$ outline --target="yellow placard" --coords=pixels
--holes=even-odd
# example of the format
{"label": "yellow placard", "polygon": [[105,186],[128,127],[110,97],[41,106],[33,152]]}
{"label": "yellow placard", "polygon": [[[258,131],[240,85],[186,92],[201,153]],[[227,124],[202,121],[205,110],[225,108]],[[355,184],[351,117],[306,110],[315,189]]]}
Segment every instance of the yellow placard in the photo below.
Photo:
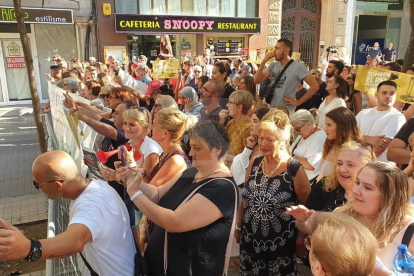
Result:
{"label": "yellow placard", "polygon": [[153,70],[152,75],[154,79],[174,78],[178,76],[180,67],[180,64],[179,60],[175,59],[170,59],[168,60],[158,60],[154,61],[153,66]]}
{"label": "yellow placard", "polygon": [[301,56],[301,53],[295,52],[294,51],[291,58],[296,61],[299,61]]}
{"label": "yellow placard", "polygon": [[366,93],[376,94],[378,84],[386,80],[393,80],[397,85],[397,101],[413,104],[414,102],[414,75],[406,74],[388,70],[380,69],[372,67],[366,67],[359,64],[356,75],[356,79],[354,89]]}

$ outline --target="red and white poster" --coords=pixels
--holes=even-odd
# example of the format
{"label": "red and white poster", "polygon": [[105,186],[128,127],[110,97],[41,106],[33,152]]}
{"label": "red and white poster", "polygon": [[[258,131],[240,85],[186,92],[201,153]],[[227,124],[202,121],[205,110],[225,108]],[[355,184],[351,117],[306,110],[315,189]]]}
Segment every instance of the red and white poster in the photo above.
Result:
{"label": "red and white poster", "polygon": [[7,46],[6,44],[6,67],[9,69],[15,69],[26,68],[25,60],[22,49],[21,41],[17,40],[11,40]]}

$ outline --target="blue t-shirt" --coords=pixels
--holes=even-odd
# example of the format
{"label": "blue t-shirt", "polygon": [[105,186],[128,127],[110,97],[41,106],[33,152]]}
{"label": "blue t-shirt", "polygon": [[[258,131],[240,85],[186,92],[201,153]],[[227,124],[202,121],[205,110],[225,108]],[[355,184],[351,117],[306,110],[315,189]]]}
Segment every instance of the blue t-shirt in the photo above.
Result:
{"label": "blue t-shirt", "polygon": [[383,53],[385,56],[385,61],[394,61],[394,59],[393,59],[396,54],[396,51],[393,49],[389,50],[387,47],[386,49],[384,49]]}

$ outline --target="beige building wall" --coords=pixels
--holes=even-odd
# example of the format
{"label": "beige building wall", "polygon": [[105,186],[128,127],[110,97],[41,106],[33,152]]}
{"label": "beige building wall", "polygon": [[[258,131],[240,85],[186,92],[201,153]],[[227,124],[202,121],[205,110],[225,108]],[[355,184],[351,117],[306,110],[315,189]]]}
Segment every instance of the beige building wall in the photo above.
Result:
{"label": "beige building wall", "polygon": [[347,35],[347,28],[353,29],[353,25],[348,14],[348,10],[349,5],[348,1],[340,0],[322,0],[321,23],[320,39],[319,65],[321,65],[323,60],[326,56],[326,49],[330,46],[334,46],[338,47],[339,57],[347,62],[350,60],[351,50],[349,45],[352,45],[352,35]]}

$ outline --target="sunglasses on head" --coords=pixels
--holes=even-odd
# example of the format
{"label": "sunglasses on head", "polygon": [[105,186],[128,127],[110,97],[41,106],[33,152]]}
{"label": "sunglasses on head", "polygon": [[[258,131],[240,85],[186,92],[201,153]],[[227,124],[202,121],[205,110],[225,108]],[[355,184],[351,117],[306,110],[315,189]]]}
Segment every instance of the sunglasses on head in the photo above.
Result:
{"label": "sunglasses on head", "polygon": [[104,99],[105,98],[110,98],[110,94],[100,94],[100,98]]}
{"label": "sunglasses on head", "polygon": [[52,183],[56,181],[60,182],[64,182],[64,180],[53,180],[42,183],[37,183],[34,179],[33,182],[33,186],[37,189],[39,190],[40,186],[45,184]]}

